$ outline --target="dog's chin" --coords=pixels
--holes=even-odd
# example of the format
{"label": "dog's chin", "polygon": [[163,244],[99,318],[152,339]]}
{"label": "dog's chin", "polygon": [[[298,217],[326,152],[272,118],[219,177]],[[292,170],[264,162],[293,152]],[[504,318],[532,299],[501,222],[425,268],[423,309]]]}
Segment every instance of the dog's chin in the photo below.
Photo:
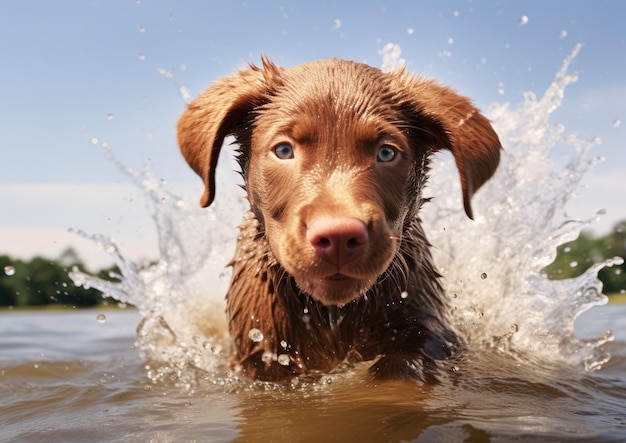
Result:
{"label": "dog's chin", "polygon": [[316,300],[324,305],[330,306],[335,305],[345,305],[361,297],[375,283],[372,281],[349,277],[341,274],[324,277],[319,277],[303,280],[296,278],[296,283],[301,290]]}

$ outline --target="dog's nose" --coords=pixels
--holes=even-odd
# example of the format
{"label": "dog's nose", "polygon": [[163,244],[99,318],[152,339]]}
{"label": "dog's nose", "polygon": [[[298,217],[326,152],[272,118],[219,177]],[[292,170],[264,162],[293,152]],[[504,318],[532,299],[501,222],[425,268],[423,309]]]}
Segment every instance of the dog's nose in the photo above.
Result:
{"label": "dog's nose", "polygon": [[314,220],[307,228],[307,238],[319,257],[339,268],[346,263],[354,259],[365,250],[369,239],[367,228],[365,223],[359,219],[349,218],[320,217]]}

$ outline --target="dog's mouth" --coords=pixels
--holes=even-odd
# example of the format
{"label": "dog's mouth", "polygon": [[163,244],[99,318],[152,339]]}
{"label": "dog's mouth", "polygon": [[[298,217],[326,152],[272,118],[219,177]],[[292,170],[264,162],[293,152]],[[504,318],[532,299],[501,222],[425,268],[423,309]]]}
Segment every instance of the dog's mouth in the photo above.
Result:
{"label": "dog's mouth", "polygon": [[337,273],[330,276],[323,278],[324,280],[335,281],[342,281],[347,280],[352,278],[340,273]]}
{"label": "dog's mouth", "polygon": [[315,299],[325,305],[344,305],[360,297],[372,283],[370,280],[352,276],[341,273],[335,273],[330,275],[320,276],[307,280],[298,286]]}
{"label": "dog's mouth", "polygon": [[330,288],[336,288],[352,284],[355,280],[355,278],[345,275],[341,273],[336,273],[329,276],[317,278],[315,282],[323,287]]}

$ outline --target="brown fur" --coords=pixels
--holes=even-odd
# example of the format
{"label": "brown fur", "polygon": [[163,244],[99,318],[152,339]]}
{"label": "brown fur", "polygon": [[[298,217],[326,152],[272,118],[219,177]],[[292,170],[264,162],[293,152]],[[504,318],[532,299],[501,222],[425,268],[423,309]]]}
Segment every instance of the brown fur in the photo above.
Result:
{"label": "brown fur", "polygon": [[[254,66],[217,81],[190,104],[178,123],[179,146],[190,165],[203,179],[205,187],[200,205],[210,206],[215,194],[215,167],[224,137],[234,135],[240,147],[239,159],[251,208],[244,218],[234,260],[232,281],[227,296],[229,327],[236,349],[236,362],[248,378],[281,379],[315,371],[330,371],[345,360],[376,360],[371,370],[378,377],[424,380],[437,371],[436,362],[448,358],[458,346],[458,339],[446,324],[447,306],[418,216],[431,153],[446,148],[454,155],[461,179],[465,211],[472,218],[470,200],[475,191],[490,178],[498,165],[501,146],[490,124],[467,99],[432,81],[399,72],[387,73],[366,65],[342,60],[316,61],[284,70],[264,58],[262,68]],[[284,143],[293,148],[293,158],[279,158],[273,149]],[[379,153],[389,153],[389,147],[397,154],[391,161],[380,160]],[[264,338],[254,337],[250,330],[259,330]]]}

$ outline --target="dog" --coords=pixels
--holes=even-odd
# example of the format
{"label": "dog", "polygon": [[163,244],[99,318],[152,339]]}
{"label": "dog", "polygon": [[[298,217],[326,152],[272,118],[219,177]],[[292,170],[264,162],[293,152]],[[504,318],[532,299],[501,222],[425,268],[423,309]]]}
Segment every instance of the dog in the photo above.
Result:
{"label": "dog", "polygon": [[215,169],[225,136],[234,136],[238,159],[250,208],[241,225],[232,267],[232,279],[226,296],[230,335],[234,344],[235,367],[245,378],[263,380],[287,380],[306,374],[321,374],[359,362],[372,362],[369,371],[375,379],[404,379],[435,383],[447,360],[463,348],[448,319],[449,309],[418,213],[426,199],[422,196],[432,153],[445,148],[452,152],[459,171],[465,212],[472,219],[471,197],[492,175],[499,164],[501,143],[490,123],[468,99],[433,81],[400,70],[388,73],[364,64],[338,59],[316,61],[284,69],[263,56],[261,67],[252,64],[232,75],[219,79],[190,103],[177,123],[178,142],[183,156],[205,185],[200,204],[207,208],[215,197]]}

